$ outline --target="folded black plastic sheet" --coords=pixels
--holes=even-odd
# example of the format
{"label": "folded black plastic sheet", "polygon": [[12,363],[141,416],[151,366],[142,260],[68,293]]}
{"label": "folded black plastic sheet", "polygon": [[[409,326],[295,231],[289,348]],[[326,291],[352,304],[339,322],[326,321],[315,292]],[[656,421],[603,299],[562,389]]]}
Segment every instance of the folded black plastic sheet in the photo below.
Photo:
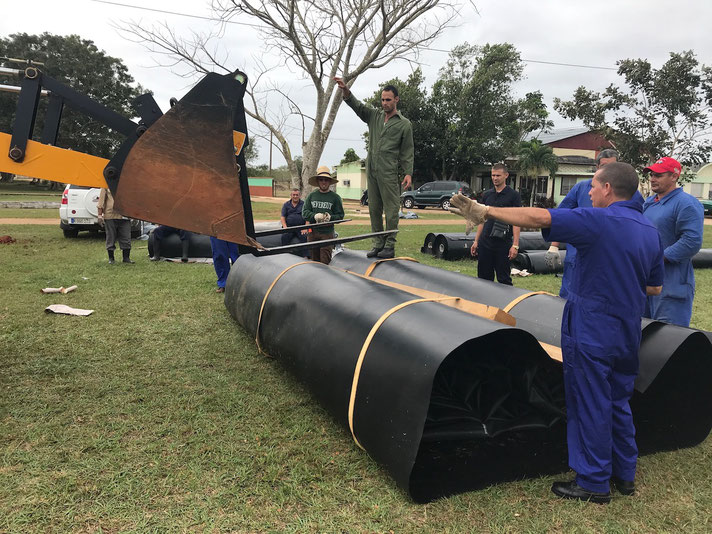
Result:
{"label": "folded black plastic sheet", "polygon": [[712,268],[712,249],[701,249],[698,253],[693,256],[692,260],[692,264],[694,268]]}
{"label": "folded black plastic sheet", "polygon": [[[637,432],[637,440],[640,451],[648,453],[695,445],[704,440],[712,428],[712,333],[643,319],[641,344],[639,355],[640,365],[634,395],[631,401]],[[447,294],[456,294],[464,298],[503,309],[529,291],[423,265],[412,261],[396,260],[380,262],[372,271],[371,276],[377,278]],[[560,328],[565,299],[550,295],[536,294],[522,300],[508,312],[517,319],[517,327],[529,332],[541,341],[560,347]],[[372,267],[373,261],[360,252],[346,250],[333,258],[331,266],[363,274]]]}
{"label": "folded black plastic sheet", "polygon": [[566,254],[566,250],[560,250],[559,254],[561,262],[559,268],[553,269],[546,263],[545,258],[547,251],[541,250],[529,250],[531,251],[520,252],[511,263],[513,267],[521,270],[525,269],[532,274],[553,274],[563,272],[563,264]]}
{"label": "folded black plastic sheet", "polygon": [[[435,302],[422,302],[402,308],[383,322],[368,346],[359,375],[353,414],[354,435],[370,456],[385,466],[390,475],[418,502],[486,486],[497,482],[562,471],[566,464],[563,415],[563,391],[560,364],[550,359],[533,336],[525,331],[471,315]],[[348,428],[349,401],[359,354],[373,327],[391,309],[417,297],[312,261],[294,266],[301,261],[290,254],[265,257],[241,256],[227,281],[225,304],[236,321],[255,336],[261,309],[268,293],[259,327],[262,351],[277,359],[310,389],[315,398]]]}

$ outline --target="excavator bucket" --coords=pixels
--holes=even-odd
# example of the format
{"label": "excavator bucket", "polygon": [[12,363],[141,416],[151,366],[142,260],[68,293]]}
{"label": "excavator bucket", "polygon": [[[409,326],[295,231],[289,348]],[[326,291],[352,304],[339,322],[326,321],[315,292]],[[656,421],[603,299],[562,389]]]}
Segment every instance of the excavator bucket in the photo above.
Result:
{"label": "excavator bucket", "polygon": [[229,75],[209,74],[168,111],[154,122],[133,144],[126,154],[119,153],[105,169],[107,183],[113,192],[118,209],[124,215],[216,237],[232,242],[256,248],[262,248],[250,235],[254,235],[244,156],[235,153],[247,136],[242,100],[245,90],[246,77],[240,72]]}

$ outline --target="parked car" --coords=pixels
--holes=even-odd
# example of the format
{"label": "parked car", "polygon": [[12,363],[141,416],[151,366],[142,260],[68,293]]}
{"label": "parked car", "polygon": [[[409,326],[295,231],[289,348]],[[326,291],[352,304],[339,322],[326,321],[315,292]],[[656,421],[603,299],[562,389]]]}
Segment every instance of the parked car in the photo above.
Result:
{"label": "parked car", "polygon": [[701,199],[700,201],[703,207],[704,211],[704,216],[712,216],[712,200],[705,199]]}
{"label": "parked car", "polygon": [[401,201],[405,209],[409,209],[414,207],[419,208],[427,206],[438,206],[446,210],[450,208],[450,198],[454,195],[460,193],[472,198],[473,193],[470,187],[466,182],[454,181],[434,181],[426,183],[414,191],[407,191],[401,194]]}
{"label": "parked car", "polygon": [[[84,187],[72,185],[67,185],[63,193],[59,210],[61,228],[65,237],[72,238],[77,237],[79,231],[90,231],[97,232],[104,229],[99,225],[97,206],[101,189]],[[142,234],[143,227],[143,221],[131,219],[131,235],[135,238]]]}

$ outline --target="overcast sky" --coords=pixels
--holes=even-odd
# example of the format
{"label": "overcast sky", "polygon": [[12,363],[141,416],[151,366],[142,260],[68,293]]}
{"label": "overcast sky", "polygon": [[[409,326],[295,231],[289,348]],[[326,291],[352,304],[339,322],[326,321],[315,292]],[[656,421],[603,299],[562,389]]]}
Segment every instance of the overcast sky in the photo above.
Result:
{"label": "overcast sky", "polygon": [[[518,95],[537,90],[542,91],[557,127],[579,126],[563,119],[550,107],[554,97],[569,98],[579,85],[598,91],[619,80],[615,70],[615,61],[627,58],[646,58],[657,68],[666,60],[671,51],[693,50],[702,63],[712,66],[712,40],[709,27],[712,16],[712,2],[705,0],[648,0],[628,1],[600,0],[594,3],[577,0],[474,0],[478,13],[467,3],[460,13],[459,26],[446,31],[421,58],[427,88],[435,81],[437,72],[447,59],[446,51],[463,42],[478,44],[510,42],[519,50],[525,62],[525,79],[514,87]],[[34,34],[45,32],[61,35],[75,34],[92,41],[109,55],[122,59],[137,82],[153,91],[160,106],[166,110],[170,96],[181,97],[194,82],[176,75],[176,69],[156,66],[166,59],[152,55],[139,44],[128,40],[114,28],[127,21],[140,21],[144,25],[167,24],[176,34],[190,38],[191,32],[208,32],[216,23],[198,17],[211,17],[209,3],[198,0],[119,0],[115,2],[100,0],[33,0],[5,10],[0,18],[0,34],[4,37],[19,32]],[[364,158],[365,151],[361,135],[365,128],[348,107],[342,106],[320,163],[336,165],[347,148],[352,147]],[[254,58],[262,53],[262,44],[256,32],[247,27],[234,24],[226,28],[223,43],[229,51],[229,62],[249,74],[256,69]],[[381,81],[397,76],[404,80],[414,67],[404,62],[388,66],[387,71],[375,71],[359,79],[352,90],[359,97],[371,96]],[[309,102],[311,94],[305,81],[291,82],[291,96]],[[293,154],[298,154],[301,135],[296,129],[290,134]],[[260,162],[266,163],[269,156],[268,144],[259,140]],[[280,166],[284,161],[275,149],[273,165]],[[588,66],[593,68],[547,64],[546,62]],[[193,15],[187,17],[167,12]]]}

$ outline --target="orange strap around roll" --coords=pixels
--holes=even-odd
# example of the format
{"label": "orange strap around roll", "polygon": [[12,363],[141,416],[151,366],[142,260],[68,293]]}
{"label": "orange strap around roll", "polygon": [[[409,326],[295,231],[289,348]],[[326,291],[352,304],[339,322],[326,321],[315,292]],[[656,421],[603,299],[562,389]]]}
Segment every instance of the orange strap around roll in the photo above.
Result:
{"label": "orange strap around roll", "polygon": [[418,263],[418,260],[410,257],[393,257],[395,258],[390,258],[377,260],[372,263],[365,271],[364,276],[369,277],[372,273],[375,268],[381,263],[389,261],[402,260],[408,261],[412,261]]}
{"label": "orange strap around roll", "polygon": [[267,354],[262,350],[261,344],[259,338],[259,331],[262,317],[263,313],[266,303],[268,297],[278,280],[287,272],[293,268],[301,265],[310,264],[314,264],[325,265],[318,262],[308,261],[304,261],[292,265],[283,270],[273,281],[265,294],[261,307],[259,314],[255,337],[255,341],[257,345],[259,352],[263,354]]}
{"label": "orange strap around roll", "polygon": [[370,331],[363,345],[356,363],[353,377],[348,410],[348,419],[350,431],[355,442],[359,447],[365,450],[358,440],[355,435],[353,421],[354,408],[355,400],[361,368],[367,351],[373,338],[380,327],[385,321],[389,317],[396,312],[410,305],[425,302],[437,302],[451,299],[455,299],[458,297],[444,297],[442,298],[422,298],[404,302],[390,309],[379,318]]}
{"label": "orange strap around roll", "polygon": [[546,291],[535,291],[537,292],[532,292],[521,295],[513,300],[502,309],[504,311],[508,313],[517,305],[522,301],[532,296],[543,294],[545,295],[556,296]]}

